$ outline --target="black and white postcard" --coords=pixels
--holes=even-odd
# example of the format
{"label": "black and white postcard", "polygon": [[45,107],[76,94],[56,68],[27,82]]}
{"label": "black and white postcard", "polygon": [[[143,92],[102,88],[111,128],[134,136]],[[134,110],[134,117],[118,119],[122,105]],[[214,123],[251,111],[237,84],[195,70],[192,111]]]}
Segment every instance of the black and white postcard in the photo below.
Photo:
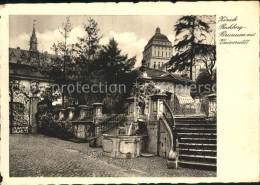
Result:
{"label": "black and white postcard", "polygon": [[259,15],[259,2],[242,2],[141,3],[43,4],[32,4],[8,5],[0,8],[1,78],[1,173],[4,185],[77,184],[112,183],[152,183],[225,182],[259,182]]}

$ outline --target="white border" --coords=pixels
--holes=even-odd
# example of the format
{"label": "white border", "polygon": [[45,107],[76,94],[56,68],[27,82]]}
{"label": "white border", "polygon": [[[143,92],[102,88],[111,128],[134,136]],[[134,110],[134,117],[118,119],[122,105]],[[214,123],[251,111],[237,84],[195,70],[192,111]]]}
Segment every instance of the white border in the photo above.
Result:
{"label": "white border", "polygon": [[[137,3],[118,3],[62,4],[34,4],[7,5],[0,8],[0,28],[1,32],[0,37],[1,77],[1,113],[2,117],[1,140],[1,172],[4,179],[4,184],[12,185],[19,184],[74,184],[79,183],[83,184],[98,183],[172,183],[183,182],[187,183],[204,182],[246,182],[259,181],[259,81],[259,61],[258,57],[259,47],[259,2],[219,2],[169,3],[165,2]],[[181,178],[157,178],[153,177],[145,178],[140,177],[136,178],[47,178],[9,178],[9,140],[8,85],[8,49],[9,45],[8,20],[8,15],[21,15],[29,15],[192,15],[217,15],[217,20],[220,15],[239,16],[239,23],[247,27],[248,32],[257,32],[256,36],[252,39],[248,45],[219,45],[217,42],[217,76],[218,90],[217,94],[218,108],[218,124],[217,128],[218,138],[218,144],[217,177],[195,178],[179,177]]]}

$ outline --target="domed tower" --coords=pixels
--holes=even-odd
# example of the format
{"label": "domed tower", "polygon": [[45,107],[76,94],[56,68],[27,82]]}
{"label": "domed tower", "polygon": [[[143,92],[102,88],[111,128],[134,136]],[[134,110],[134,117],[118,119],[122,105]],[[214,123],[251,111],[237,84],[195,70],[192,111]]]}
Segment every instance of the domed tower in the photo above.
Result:
{"label": "domed tower", "polygon": [[35,32],[35,22],[33,25],[33,29],[32,34],[30,38],[30,49],[28,50],[33,51],[38,51],[37,46],[38,42],[37,44],[37,38]]}
{"label": "domed tower", "polygon": [[148,43],[145,47],[143,53],[143,58],[147,63],[147,67],[155,69],[166,70],[166,63],[171,59],[172,55],[172,44],[167,37],[163,34],[161,34],[161,31],[159,27],[157,27],[155,31],[155,34],[151,38]]}
{"label": "domed tower", "polygon": [[160,34],[160,28],[158,26],[156,29],[156,33],[155,31],[156,34]]}

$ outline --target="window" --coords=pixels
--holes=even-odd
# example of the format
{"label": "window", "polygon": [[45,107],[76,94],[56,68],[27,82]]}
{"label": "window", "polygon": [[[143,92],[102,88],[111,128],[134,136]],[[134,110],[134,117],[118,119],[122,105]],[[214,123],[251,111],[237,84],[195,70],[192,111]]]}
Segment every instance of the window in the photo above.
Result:
{"label": "window", "polygon": [[166,55],[167,57],[167,53],[166,51]]}
{"label": "window", "polygon": [[154,62],[154,70],[156,67],[156,62]]}
{"label": "window", "polygon": [[159,50],[158,52],[158,57],[159,55]]}

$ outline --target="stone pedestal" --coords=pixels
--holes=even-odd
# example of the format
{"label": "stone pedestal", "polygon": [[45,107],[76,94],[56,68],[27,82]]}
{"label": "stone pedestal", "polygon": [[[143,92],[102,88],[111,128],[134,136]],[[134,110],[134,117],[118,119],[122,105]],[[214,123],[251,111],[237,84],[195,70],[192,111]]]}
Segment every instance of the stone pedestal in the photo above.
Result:
{"label": "stone pedestal", "polygon": [[93,115],[94,117],[99,118],[97,117],[102,117],[102,113],[103,115],[102,110],[103,103],[93,103],[92,105],[94,110]]}
{"label": "stone pedestal", "polygon": [[38,96],[34,95],[31,97],[30,98],[30,123],[31,133],[38,133],[38,130],[36,121],[37,105],[40,101],[40,98]]}
{"label": "stone pedestal", "polygon": [[169,152],[167,162],[167,168],[170,169],[174,169],[178,168],[178,160],[177,153],[173,151],[173,150],[172,148]]}
{"label": "stone pedestal", "polygon": [[139,157],[142,151],[143,152],[142,150],[146,147],[142,146],[143,145],[146,143],[142,141],[145,139],[145,136],[122,136],[110,135],[104,134],[103,147],[103,155],[110,157],[117,158],[129,158],[127,159]]}
{"label": "stone pedestal", "polygon": [[136,101],[135,97],[129,97],[131,98],[127,98],[128,106],[128,115],[129,117],[133,117],[135,121],[136,119]]}
{"label": "stone pedestal", "polygon": [[78,117],[79,121],[83,120],[86,116],[86,114],[87,106],[85,105],[81,105],[77,106],[79,107],[79,119]]}
{"label": "stone pedestal", "polygon": [[[94,136],[97,136],[101,134],[101,128],[97,125],[104,120],[103,119],[102,117],[103,115],[102,106],[103,108],[103,103],[94,103],[92,104],[93,110],[93,118],[95,127]],[[94,147],[100,147],[102,146],[102,142],[103,138],[101,136],[100,138],[94,139],[91,141],[91,146]]]}

